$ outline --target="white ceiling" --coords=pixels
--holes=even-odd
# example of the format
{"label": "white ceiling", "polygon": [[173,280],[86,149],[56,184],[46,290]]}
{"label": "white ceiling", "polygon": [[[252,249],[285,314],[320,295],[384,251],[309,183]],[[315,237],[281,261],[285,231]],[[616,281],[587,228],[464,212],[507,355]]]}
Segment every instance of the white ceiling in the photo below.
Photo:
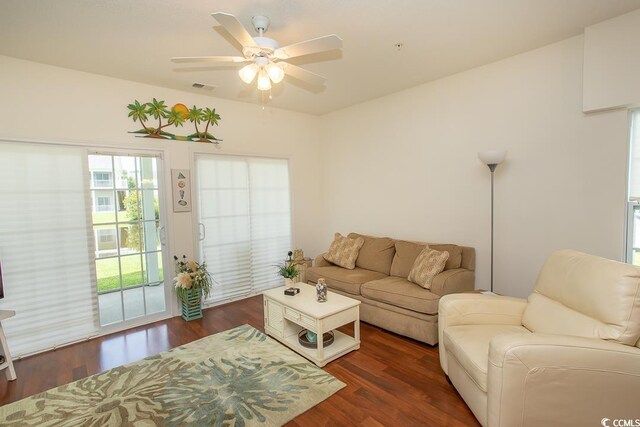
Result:
{"label": "white ceiling", "polygon": [[[251,16],[266,15],[271,19],[271,27],[266,35],[279,41],[281,46],[328,34],[338,34],[344,41],[343,51],[299,57],[291,62],[327,77],[326,88],[309,90],[301,83],[288,77],[274,88],[270,105],[291,110],[315,114],[322,114],[410,87],[580,34],[584,27],[640,7],[640,0],[282,0],[178,1],[174,0],[2,0],[0,4],[0,54],[118,78],[247,102],[260,103],[259,94],[254,85],[244,85],[237,76],[238,65],[176,65],[168,60],[175,56],[235,55],[239,52],[226,33],[209,14],[218,10],[234,14],[252,33]],[[193,82],[215,85],[216,89],[210,92],[191,88]],[[400,52],[393,46],[399,42],[405,44]]]}

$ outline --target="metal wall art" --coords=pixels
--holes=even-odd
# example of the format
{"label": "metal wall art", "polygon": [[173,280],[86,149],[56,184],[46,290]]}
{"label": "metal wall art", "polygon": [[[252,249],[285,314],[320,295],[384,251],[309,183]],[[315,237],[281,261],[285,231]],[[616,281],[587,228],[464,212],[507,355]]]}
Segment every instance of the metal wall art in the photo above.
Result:
{"label": "metal wall art", "polygon": [[[166,106],[164,101],[158,101],[153,97],[153,101],[141,104],[138,100],[128,105],[129,113],[127,117],[131,117],[134,122],[138,122],[142,125],[142,129],[128,133],[140,134],[139,137],[177,140],[219,144],[222,140],[209,133],[210,127],[217,126],[221,118],[215,109],[207,108],[202,109],[194,105],[190,110],[186,105],[179,103],[170,108]],[[196,132],[185,136],[178,135],[164,130],[171,126],[177,128],[183,126],[186,121],[193,123]],[[152,119],[157,120],[157,125],[153,126],[148,122]]]}

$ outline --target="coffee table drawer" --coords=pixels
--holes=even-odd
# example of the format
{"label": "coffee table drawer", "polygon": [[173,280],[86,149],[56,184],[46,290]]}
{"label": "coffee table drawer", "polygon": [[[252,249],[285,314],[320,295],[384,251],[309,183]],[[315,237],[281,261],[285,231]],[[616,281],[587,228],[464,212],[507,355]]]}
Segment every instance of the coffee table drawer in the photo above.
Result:
{"label": "coffee table drawer", "polygon": [[284,317],[302,326],[305,326],[309,328],[316,329],[316,319],[291,308],[284,306]]}

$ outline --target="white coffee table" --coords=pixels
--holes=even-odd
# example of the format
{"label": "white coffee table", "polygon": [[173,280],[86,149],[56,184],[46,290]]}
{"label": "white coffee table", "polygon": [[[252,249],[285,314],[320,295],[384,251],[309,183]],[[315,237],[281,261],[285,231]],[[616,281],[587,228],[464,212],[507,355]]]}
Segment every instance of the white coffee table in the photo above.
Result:
{"label": "white coffee table", "polygon": [[[323,303],[317,302],[315,287],[301,282],[293,286],[300,289],[300,293],[294,296],[283,295],[285,287],[275,288],[264,292],[264,306],[265,332],[290,348],[321,367],[349,352],[360,348],[360,330],[359,309],[360,301],[337,294],[329,291],[327,301]],[[317,349],[303,347],[298,340],[298,334],[303,328],[316,333],[318,338]],[[354,321],[354,337],[350,336],[334,329]],[[335,341],[324,349],[322,337],[324,333],[333,330]]]}

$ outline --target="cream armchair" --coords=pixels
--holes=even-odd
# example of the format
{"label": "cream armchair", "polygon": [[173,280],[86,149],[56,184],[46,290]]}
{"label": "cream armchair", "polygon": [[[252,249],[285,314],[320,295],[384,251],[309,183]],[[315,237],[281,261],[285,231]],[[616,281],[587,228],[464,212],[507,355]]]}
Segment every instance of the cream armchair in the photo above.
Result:
{"label": "cream armchair", "polygon": [[481,424],[488,427],[589,426],[602,425],[603,420],[640,420],[640,268],[569,250],[554,253],[548,259],[539,274],[534,291],[527,300],[487,294],[453,294],[442,297],[439,304],[439,349],[442,368]]}

